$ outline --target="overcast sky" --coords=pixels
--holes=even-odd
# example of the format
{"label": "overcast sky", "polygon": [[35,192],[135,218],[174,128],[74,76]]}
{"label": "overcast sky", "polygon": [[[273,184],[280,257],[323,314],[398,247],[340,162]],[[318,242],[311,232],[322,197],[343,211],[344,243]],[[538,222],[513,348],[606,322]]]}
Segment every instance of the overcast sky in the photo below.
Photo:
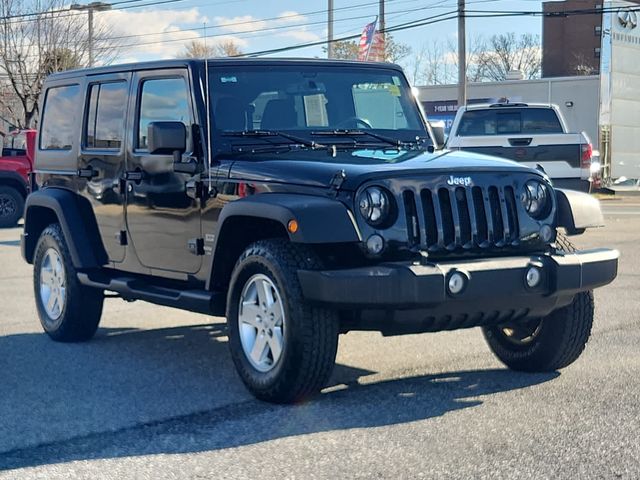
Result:
{"label": "overcast sky", "polygon": [[[182,51],[186,42],[203,36],[205,22],[209,43],[232,37],[246,53],[316,41],[326,38],[326,16],[327,0],[184,0],[154,7],[120,9],[116,6],[112,11],[96,13],[97,21],[107,22],[121,37],[124,44],[129,45],[119,61],[134,61],[174,57]],[[454,11],[458,0],[386,0],[386,27]],[[335,37],[359,33],[366,24],[374,19],[378,11],[378,2],[374,0],[335,0]],[[515,17],[517,18],[468,19],[468,34],[489,36],[498,32],[541,33],[541,21],[539,17]],[[437,39],[456,39],[456,20],[451,20],[396,33],[396,39],[409,45],[415,50]],[[499,10],[540,11],[542,2],[536,0],[467,0],[468,10]],[[304,56],[323,56],[321,47],[295,50],[283,55]],[[121,5],[134,6],[135,2]]]}

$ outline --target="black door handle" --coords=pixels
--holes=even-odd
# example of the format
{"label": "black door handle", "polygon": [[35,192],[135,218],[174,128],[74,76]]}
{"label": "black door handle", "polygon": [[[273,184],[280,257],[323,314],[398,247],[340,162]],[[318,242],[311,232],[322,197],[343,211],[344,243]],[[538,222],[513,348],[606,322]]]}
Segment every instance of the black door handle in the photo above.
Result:
{"label": "black door handle", "polygon": [[136,183],[138,183],[142,180],[144,176],[144,172],[139,169],[137,169],[133,171],[128,171],[124,172],[124,180],[127,181],[132,181]]}
{"label": "black door handle", "polygon": [[508,140],[511,146],[528,146],[532,143],[532,138],[512,138]]}

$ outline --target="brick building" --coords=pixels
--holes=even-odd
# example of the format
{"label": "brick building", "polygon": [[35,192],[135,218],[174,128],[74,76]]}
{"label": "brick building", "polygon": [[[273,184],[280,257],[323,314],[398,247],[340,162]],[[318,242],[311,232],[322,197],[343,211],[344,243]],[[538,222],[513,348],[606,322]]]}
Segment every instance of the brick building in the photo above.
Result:
{"label": "brick building", "polygon": [[560,2],[552,1],[543,2],[543,10],[545,14],[543,22],[543,48],[542,77],[557,77],[599,73],[602,20],[601,14],[564,16],[561,14],[575,10],[592,9],[601,8],[603,0],[568,0]]}
{"label": "brick building", "polygon": [[[567,0],[563,1],[549,1],[543,2],[543,10],[545,14],[543,22],[543,50],[542,77],[552,77],[599,74],[600,66],[600,56],[602,29],[602,14],[598,13],[593,14],[573,15],[564,16],[563,13],[579,10],[600,9],[603,4],[603,0]],[[634,2],[640,4],[640,0]]]}

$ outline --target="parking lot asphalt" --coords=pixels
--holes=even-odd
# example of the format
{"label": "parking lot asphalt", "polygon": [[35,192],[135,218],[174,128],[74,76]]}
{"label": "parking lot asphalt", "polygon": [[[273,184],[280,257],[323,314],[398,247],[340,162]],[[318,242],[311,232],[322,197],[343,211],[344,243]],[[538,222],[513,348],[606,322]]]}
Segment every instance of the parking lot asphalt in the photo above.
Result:
{"label": "parking lot asphalt", "polygon": [[137,302],[107,301],[101,327],[94,340],[84,344],[54,344],[41,332],[34,306],[31,269],[19,255],[19,228],[0,231],[0,478],[134,478],[139,479],[208,478],[568,478],[640,478],[640,253],[640,200],[602,202],[608,226],[573,239],[579,247],[611,246],[622,252],[617,282],[597,291],[595,328],[584,355],[571,367],[553,374],[524,374],[507,371],[490,353],[479,330],[385,338],[375,333],[350,333],[340,338],[337,367],[329,387],[314,401],[294,406],[274,406],[252,399],[235,374],[228,352],[223,320]]}

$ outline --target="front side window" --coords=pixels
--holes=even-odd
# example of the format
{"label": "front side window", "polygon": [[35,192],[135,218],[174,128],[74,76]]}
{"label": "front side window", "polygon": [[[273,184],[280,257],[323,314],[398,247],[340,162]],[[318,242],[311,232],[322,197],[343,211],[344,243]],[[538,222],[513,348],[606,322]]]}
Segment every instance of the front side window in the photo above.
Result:
{"label": "front side window", "polygon": [[124,81],[90,85],[89,105],[85,135],[85,148],[112,149],[120,149],[123,139],[123,135],[127,96],[127,85]]}
{"label": "front side window", "polygon": [[74,142],[75,133],[74,130],[73,112],[77,111],[77,105],[80,100],[80,88],[78,84],[66,86],[56,87],[49,88],[46,92],[40,134],[40,150],[71,150]]}
{"label": "front side window", "polygon": [[[180,121],[188,127],[191,122],[187,84],[181,76],[177,78],[163,78],[146,80],[142,83],[141,96],[139,105],[138,140],[138,149],[147,149],[147,134],[148,126],[151,122],[164,121]],[[187,133],[191,130],[187,128]]]}

